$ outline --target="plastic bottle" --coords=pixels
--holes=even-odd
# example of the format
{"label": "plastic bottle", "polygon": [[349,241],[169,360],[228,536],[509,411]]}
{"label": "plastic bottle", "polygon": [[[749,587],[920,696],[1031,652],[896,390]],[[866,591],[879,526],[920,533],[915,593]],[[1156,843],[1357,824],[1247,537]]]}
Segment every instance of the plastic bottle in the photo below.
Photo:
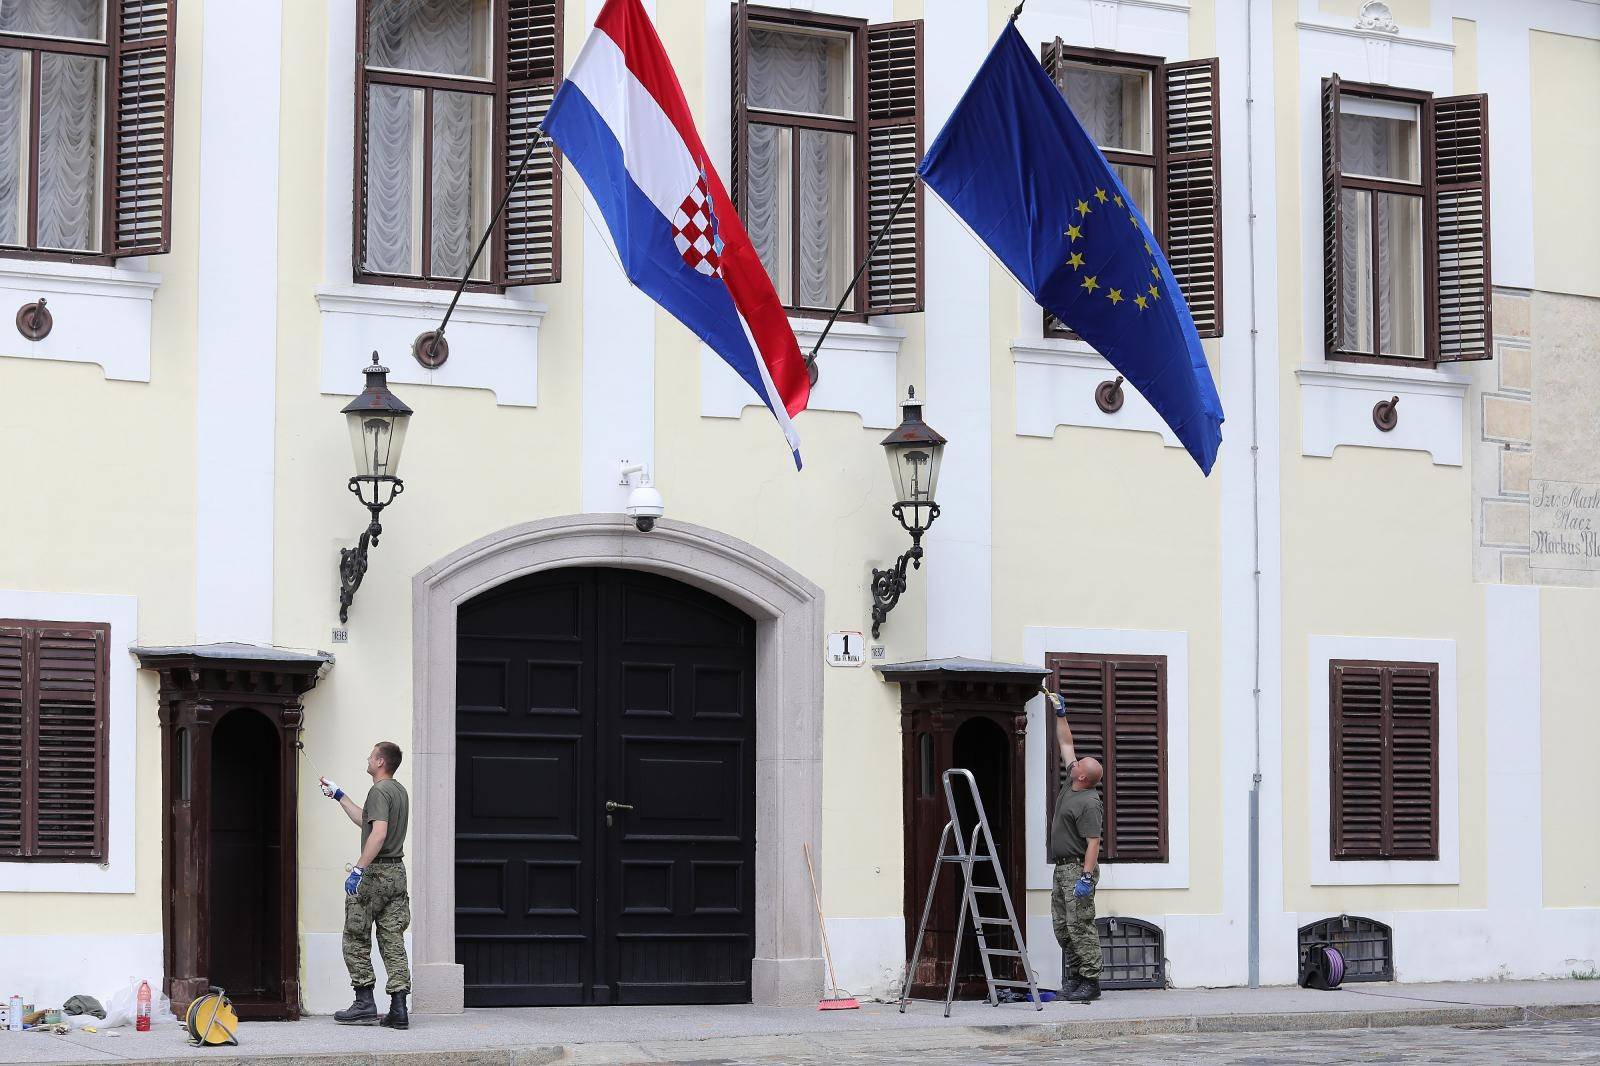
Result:
{"label": "plastic bottle", "polygon": [[11,995],[8,1002],[7,1026],[10,1031],[23,1031],[23,1004],[21,995]]}
{"label": "plastic bottle", "polygon": [[147,981],[142,981],[137,994],[136,1017],[136,1032],[149,1032],[151,1027],[151,991]]}

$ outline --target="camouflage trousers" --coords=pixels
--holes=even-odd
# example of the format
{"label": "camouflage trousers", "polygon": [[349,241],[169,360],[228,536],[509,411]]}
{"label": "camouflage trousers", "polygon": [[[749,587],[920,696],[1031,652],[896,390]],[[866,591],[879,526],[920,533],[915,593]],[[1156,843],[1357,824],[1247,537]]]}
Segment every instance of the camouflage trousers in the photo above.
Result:
{"label": "camouflage trousers", "polygon": [[[1051,900],[1053,931],[1062,948],[1066,960],[1083,978],[1098,980],[1102,973],[1102,959],[1095,912],[1095,899],[1093,894],[1080,899],[1073,895],[1074,887],[1084,871],[1080,861],[1062,861],[1055,864]],[[1100,869],[1090,876],[1097,886]]]}
{"label": "camouflage trousers", "polygon": [[367,868],[356,893],[345,897],[345,920],[343,932],[343,954],[353,988],[371,987],[376,983],[372,962],[372,931],[375,924],[378,949],[387,974],[386,993],[409,992],[410,976],[403,936],[410,923],[410,907],[405,866],[400,863],[375,863]]}

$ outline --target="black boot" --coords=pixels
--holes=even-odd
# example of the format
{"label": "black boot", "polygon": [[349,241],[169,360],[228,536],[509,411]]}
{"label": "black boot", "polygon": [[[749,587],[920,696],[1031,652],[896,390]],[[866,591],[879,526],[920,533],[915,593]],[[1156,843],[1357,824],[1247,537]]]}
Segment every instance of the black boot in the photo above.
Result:
{"label": "black boot", "polygon": [[1088,1003],[1101,997],[1100,983],[1098,978],[1081,977],[1078,984],[1066,997],[1067,1001],[1079,1003]]}
{"label": "black boot", "polygon": [[409,1017],[407,1007],[407,991],[390,993],[390,1004],[388,1012],[382,1020],[381,1024],[386,1027],[403,1030],[407,1029],[409,1024]]}
{"label": "black boot", "polygon": [[1083,980],[1074,961],[1064,961],[1060,994],[1062,998],[1068,997]]}
{"label": "black boot", "polygon": [[369,985],[364,987],[354,987],[355,999],[349,1008],[334,1013],[335,1021],[344,1024],[372,1024],[378,1021],[378,1017],[373,994],[373,986]]}

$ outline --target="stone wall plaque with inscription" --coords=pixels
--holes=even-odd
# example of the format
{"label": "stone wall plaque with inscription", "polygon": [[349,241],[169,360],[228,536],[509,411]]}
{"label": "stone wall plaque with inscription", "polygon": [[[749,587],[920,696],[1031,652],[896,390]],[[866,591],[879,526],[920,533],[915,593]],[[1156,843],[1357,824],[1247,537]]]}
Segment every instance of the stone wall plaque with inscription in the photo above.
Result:
{"label": "stone wall plaque with inscription", "polygon": [[1581,570],[1600,571],[1600,485],[1534,479],[1530,483],[1530,567],[1542,569]]}

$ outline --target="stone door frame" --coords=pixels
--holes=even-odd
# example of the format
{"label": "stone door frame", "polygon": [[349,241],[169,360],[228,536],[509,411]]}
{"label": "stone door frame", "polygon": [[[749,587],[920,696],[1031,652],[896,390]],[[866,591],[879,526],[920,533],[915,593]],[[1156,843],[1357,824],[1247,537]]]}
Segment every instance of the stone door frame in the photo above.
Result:
{"label": "stone door frame", "polygon": [[823,592],[818,586],[754,546],[705,527],[661,519],[650,534],[637,533],[631,521],[618,514],[585,514],[549,519],[508,528],[465,546],[420,572],[413,580],[413,752],[416,815],[408,844],[413,915],[413,997],[417,1011],[460,1012],[463,1008],[463,969],[455,960],[455,709],[458,606],[476,595],[527,574],[560,567],[613,566],[659,574],[705,590],[744,611],[756,621],[756,939],[752,978],[753,1001],[762,1005],[800,1005],[817,1000],[823,983],[820,943],[801,843],[819,854],[821,815]]}

